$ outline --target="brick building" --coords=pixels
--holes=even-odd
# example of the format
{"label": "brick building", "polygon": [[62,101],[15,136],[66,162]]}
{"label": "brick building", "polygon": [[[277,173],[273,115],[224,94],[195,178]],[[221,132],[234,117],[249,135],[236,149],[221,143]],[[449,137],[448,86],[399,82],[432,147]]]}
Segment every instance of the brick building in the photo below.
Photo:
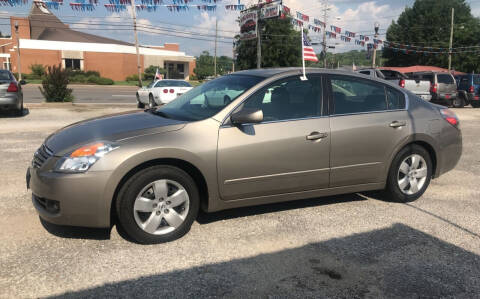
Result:
{"label": "brick building", "polygon": [[[21,73],[31,73],[30,66],[34,64],[41,64],[45,66],[62,64],[64,68],[79,70],[100,72],[101,76],[117,80],[125,80],[126,77],[137,73],[137,64],[136,49],[134,45],[120,41],[72,30],[46,8],[34,2],[28,17],[10,17],[11,33],[11,38],[0,38],[0,68],[8,69],[17,74],[17,35],[14,24],[18,24],[18,37],[20,48]],[[167,70],[167,78],[188,79],[195,67],[195,58],[180,51],[179,45],[170,43],[163,46],[141,46],[139,50],[142,70],[151,65],[162,66]]]}

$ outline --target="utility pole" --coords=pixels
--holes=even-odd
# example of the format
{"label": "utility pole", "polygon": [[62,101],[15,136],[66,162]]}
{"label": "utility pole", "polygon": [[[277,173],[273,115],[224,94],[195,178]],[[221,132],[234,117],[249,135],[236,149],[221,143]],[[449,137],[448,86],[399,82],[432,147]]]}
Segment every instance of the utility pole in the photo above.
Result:
{"label": "utility pole", "polygon": [[[375,68],[376,66],[376,48],[377,46],[374,40],[373,47],[373,52],[372,67]],[[378,37],[378,33],[380,24],[377,22],[375,22],[374,27],[375,32],[374,39],[377,39]]]}
{"label": "utility pole", "polygon": [[[257,13],[257,69],[260,69],[261,67],[262,54],[261,47],[261,37],[260,18],[260,8],[258,8]],[[260,4],[260,1],[259,2]]]}
{"label": "utility pole", "polygon": [[451,13],[451,26],[450,35],[449,48],[448,65],[448,70],[450,73],[451,69],[452,54],[453,40],[453,35],[454,17],[454,9],[452,6]]}
{"label": "utility pole", "polygon": [[328,0],[323,0],[322,4],[323,8],[323,21],[325,26],[323,32],[323,45],[324,63],[324,68],[327,68],[327,52],[326,33],[326,26],[328,19],[328,13],[327,13],[329,9],[328,5]]}
{"label": "utility pole", "polygon": [[233,42],[232,55],[232,72],[235,72],[235,41]]}
{"label": "utility pole", "polygon": [[218,19],[216,16],[215,38],[215,42],[214,59],[214,76],[216,79],[217,75],[217,45],[218,27]]}
{"label": "utility pole", "polygon": [[135,0],[131,0],[132,12],[133,25],[135,42],[137,61],[138,83],[139,87],[142,87],[142,80],[141,63],[139,50],[138,37],[137,30],[136,13],[136,9]]}
{"label": "utility pole", "polygon": [[20,81],[22,80],[21,65],[20,54],[19,35],[19,28],[18,21],[15,21],[14,27],[15,27],[16,38],[17,48],[17,68],[18,80]]}

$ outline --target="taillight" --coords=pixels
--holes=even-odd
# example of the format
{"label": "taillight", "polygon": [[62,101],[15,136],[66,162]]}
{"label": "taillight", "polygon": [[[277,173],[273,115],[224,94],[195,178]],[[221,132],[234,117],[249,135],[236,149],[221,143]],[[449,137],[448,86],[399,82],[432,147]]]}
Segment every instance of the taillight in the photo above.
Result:
{"label": "taillight", "polygon": [[437,93],[437,84],[433,84],[432,82],[430,89],[430,92],[433,93]]}
{"label": "taillight", "polygon": [[468,92],[470,93],[474,93],[474,86],[470,86]]}
{"label": "taillight", "polygon": [[458,126],[459,122],[459,120],[455,113],[452,110],[448,109],[441,109],[440,111],[443,117],[447,122],[456,127]]}
{"label": "taillight", "polygon": [[18,92],[18,87],[16,83],[15,82],[11,82],[7,90],[7,92]]}
{"label": "taillight", "polygon": [[404,79],[400,79],[399,84],[400,87],[405,88],[405,80]]}
{"label": "taillight", "polygon": [[170,89],[169,91],[170,93],[174,93],[174,89]]}
{"label": "taillight", "polygon": [[164,89],[163,92],[164,93],[168,93],[168,89]]}

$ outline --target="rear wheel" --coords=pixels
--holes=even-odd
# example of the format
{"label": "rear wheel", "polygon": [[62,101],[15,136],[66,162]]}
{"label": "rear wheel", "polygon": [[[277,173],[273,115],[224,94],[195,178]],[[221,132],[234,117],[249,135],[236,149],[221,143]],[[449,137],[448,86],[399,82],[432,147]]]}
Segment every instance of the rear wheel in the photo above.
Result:
{"label": "rear wheel", "polygon": [[387,200],[398,202],[410,202],[415,200],[422,196],[429,184],[432,176],[432,163],[429,153],[421,146],[413,144],[402,149],[396,156],[393,161],[388,175],[386,188],[384,192]]}
{"label": "rear wheel", "polygon": [[140,101],[140,97],[138,93],[136,95],[137,103],[137,107],[143,109],[145,106],[145,104]]}
{"label": "rear wheel", "polygon": [[17,109],[16,114],[19,116],[23,116],[24,105],[23,104],[23,98],[20,105],[21,106]]}
{"label": "rear wheel", "polygon": [[473,108],[480,108],[480,101],[472,101],[471,104]]}
{"label": "rear wheel", "polygon": [[181,169],[171,166],[153,166],[137,173],[128,180],[121,189],[117,198],[116,207],[118,222],[124,232],[135,241],[144,244],[160,243],[172,241],[181,237],[187,233],[197,216],[199,207],[199,196],[197,186],[191,177]]}
{"label": "rear wheel", "polygon": [[464,96],[458,96],[452,100],[452,103],[453,107],[458,108],[463,108],[465,105],[465,101],[463,97]]}
{"label": "rear wheel", "polygon": [[158,106],[157,105],[154,100],[154,98],[152,94],[150,94],[149,97],[149,107],[150,109],[156,107],[154,106]]}

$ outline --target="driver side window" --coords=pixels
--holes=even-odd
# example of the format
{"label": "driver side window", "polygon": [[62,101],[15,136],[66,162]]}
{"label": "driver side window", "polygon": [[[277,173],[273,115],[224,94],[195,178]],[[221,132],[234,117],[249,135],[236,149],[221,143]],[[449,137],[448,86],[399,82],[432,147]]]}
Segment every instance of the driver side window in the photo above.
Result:
{"label": "driver side window", "polygon": [[259,109],[263,111],[264,121],[275,121],[314,117],[322,115],[321,107],[322,93],[321,76],[308,75],[308,80],[304,81],[300,80],[299,76],[290,77],[279,80],[263,88],[250,97],[245,103],[243,107],[250,108]]}

